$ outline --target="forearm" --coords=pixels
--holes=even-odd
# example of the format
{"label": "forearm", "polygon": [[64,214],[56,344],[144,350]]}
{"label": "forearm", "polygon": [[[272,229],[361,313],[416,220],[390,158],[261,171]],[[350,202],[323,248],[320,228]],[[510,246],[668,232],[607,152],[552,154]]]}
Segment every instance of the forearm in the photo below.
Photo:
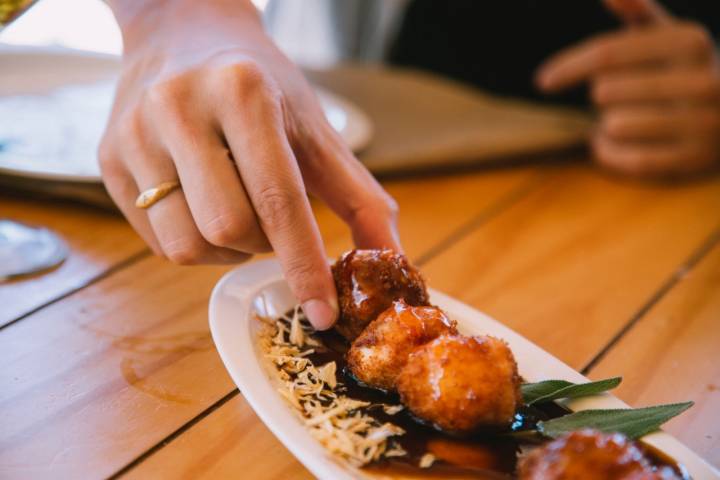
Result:
{"label": "forearm", "polygon": [[172,43],[178,40],[189,40],[200,48],[205,43],[212,42],[215,37],[228,35],[237,36],[239,32],[246,32],[253,35],[262,33],[262,24],[258,12],[250,0],[108,0],[122,32],[125,53],[130,54],[149,41]]}

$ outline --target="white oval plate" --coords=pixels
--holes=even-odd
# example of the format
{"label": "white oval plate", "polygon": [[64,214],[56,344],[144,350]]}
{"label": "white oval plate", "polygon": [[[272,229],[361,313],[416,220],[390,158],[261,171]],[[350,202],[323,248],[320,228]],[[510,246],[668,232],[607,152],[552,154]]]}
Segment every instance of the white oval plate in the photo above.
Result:
{"label": "white oval plate", "polygon": [[[256,341],[260,324],[253,315],[277,317],[296,305],[276,260],[263,260],[241,266],[226,274],[218,283],[212,293],[209,309],[210,328],[215,344],[228,371],[245,398],[260,418],[280,440],[313,474],[322,479],[373,478],[370,475],[329,454],[309,433],[276,389],[275,378]],[[490,334],[507,340],[515,355],[521,375],[528,380],[563,379],[574,382],[588,381],[585,377],[526,339],[490,317],[437,291],[430,289],[431,301],[443,309],[458,322],[459,329],[466,334]],[[644,437],[644,441],[664,452],[684,465],[695,480],[714,479],[720,478],[720,473],[687,447],[667,433],[657,432]],[[571,410],[627,408],[626,404],[612,395],[604,394],[576,400],[566,404]]]}
{"label": "white oval plate", "polygon": [[[0,173],[50,180],[97,183],[101,181],[96,151],[112,105],[115,85],[120,67],[120,58],[112,55],[48,47],[0,47]],[[373,133],[372,122],[364,112],[351,102],[330,92],[316,88],[319,100],[329,122],[340,134],[353,151],[359,151],[369,143]]]}

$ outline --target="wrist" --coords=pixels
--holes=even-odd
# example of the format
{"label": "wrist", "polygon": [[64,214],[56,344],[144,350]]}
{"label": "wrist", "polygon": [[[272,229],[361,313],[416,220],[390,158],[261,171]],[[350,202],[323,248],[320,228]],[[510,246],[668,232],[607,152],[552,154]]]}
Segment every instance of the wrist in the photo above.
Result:
{"label": "wrist", "polygon": [[200,2],[192,0],[110,0],[110,4],[123,36],[124,54],[127,56],[147,45],[155,43],[182,44],[186,42],[203,43],[226,33],[236,36],[245,33],[252,35],[264,33],[260,17],[254,5],[248,0],[205,0]]}

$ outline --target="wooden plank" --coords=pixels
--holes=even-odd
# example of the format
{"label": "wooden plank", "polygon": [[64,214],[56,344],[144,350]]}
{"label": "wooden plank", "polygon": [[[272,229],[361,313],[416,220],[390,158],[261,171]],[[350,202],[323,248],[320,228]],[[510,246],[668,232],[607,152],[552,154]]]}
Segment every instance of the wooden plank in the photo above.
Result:
{"label": "wooden plank", "polygon": [[9,283],[0,284],[0,327],[43,304],[81,287],[110,268],[145,250],[145,245],[121,217],[101,210],[70,203],[55,203],[10,197],[2,195],[0,199],[0,211],[3,217],[29,224],[47,227],[59,234],[68,243],[70,254],[67,260],[55,270],[35,276],[19,279]]}
{"label": "wooden plank", "polygon": [[670,291],[651,308],[589,374],[593,379],[621,374],[625,379],[616,392],[619,397],[634,405],[645,405],[692,400],[696,403],[692,409],[668,423],[666,429],[716,466],[720,467],[720,366],[717,356],[720,351],[720,245],[716,245],[695,267],[684,273]]}
{"label": "wooden plank", "polygon": [[[398,225],[405,252],[414,259],[420,258],[437,246],[442,239],[460,232],[463,228],[508,203],[542,180],[546,173],[535,168],[523,168],[464,174],[452,174],[387,181],[383,184],[400,206]],[[316,203],[316,217],[325,241],[328,254],[333,258],[353,247],[351,236],[346,225],[327,208]]]}
{"label": "wooden plank", "polygon": [[[0,363],[6,367],[0,374],[0,469],[0,477],[104,477],[116,472],[222,398],[234,387],[212,345],[207,326],[207,300],[214,284],[227,267],[176,267],[156,258],[147,258],[106,278],[0,332]],[[467,176],[447,177],[437,183],[421,179],[389,185],[404,210],[402,225],[408,252],[415,257],[454,234],[454,230],[519,189],[524,190],[534,170],[519,170]],[[329,245],[341,246],[343,230],[333,237],[336,226],[328,220],[321,223]],[[435,199],[440,207],[433,209],[413,195],[412,183],[423,186],[423,194]],[[329,216],[320,209],[318,218]],[[420,239],[414,232],[425,230]]]}
{"label": "wooden plank", "polygon": [[237,395],[168,445],[130,471],[123,479],[171,478],[192,479],[242,478],[270,480],[301,480],[314,478],[276,438],[255,415],[252,409],[241,395]]}
{"label": "wooden plank", "polygon": [[656,185],[623,181],[602,175],[590,166],[560,169],[539,188],[430,261],[423,269],[430,285],[487,312],[577,369],[582,369],[661,286],[672,273],[720,223],[720,179],[673,185]]}

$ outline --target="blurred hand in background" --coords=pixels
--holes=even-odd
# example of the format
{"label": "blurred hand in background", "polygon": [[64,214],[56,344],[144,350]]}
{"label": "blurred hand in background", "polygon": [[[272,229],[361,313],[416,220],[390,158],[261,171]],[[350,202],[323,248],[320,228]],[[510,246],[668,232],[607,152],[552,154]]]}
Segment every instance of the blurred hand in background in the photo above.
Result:
{"label": "blurred hand in background", "polygon": [[537,84],[545,92],[554,92],[585,82],[591,83],[592,100],[599,112],[599,123],[592,140],[592,147],[596,160],[603,165],[626,174],[668,176],[704,171],[720,165],[720,69],[717,51],[712,38],[702,25],[675,19],[653,0],[605,0],[606,6],[628,24],[628,28],[612,33],[600,35],[560,52],[541,66],[537,73]]}

